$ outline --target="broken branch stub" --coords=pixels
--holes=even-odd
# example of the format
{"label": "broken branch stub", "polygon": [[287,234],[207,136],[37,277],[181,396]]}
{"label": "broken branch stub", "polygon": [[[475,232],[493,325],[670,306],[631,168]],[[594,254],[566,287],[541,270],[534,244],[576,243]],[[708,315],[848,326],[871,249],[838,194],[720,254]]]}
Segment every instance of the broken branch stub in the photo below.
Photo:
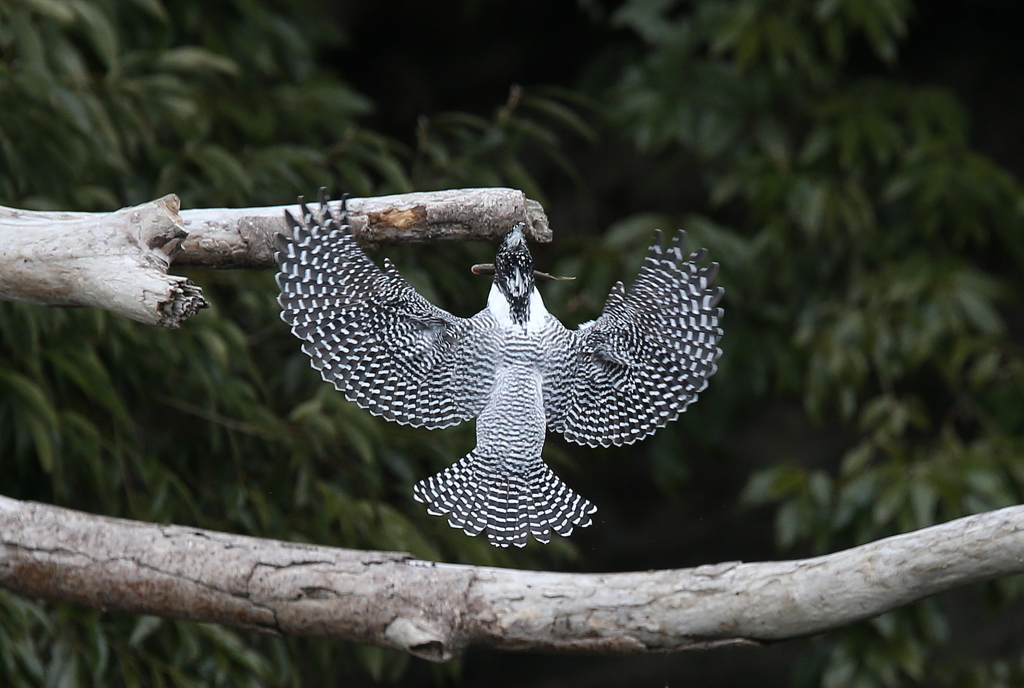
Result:
{"label": "broken branch stub", "polygon": [[[167,275],[168,265],[214,268],[274,268],[274,240],[277,233],[285,231],[284,210],[300,213],[298,206],[234,209],[202,209],[179,211],[178,197],[171,194],[155,201],[108,213],[39,212],[0,207],[0,300],[19,301],[48,306],[89,306],[102,308],[143,323],[175,328],[208,304],[199,288],[184,276]],[[356,235],[366,244],[442,240],[484,240],[500,238],[516,223],[524,221],[533,240],[550,241],[552,235],[541,204],[527,199],[521,191],[503,188],[437,191],[349,200],[350,220]]]}
{"label": "broken branch stub", "polygon": [[89,306],[103,308],[143,323],[173,328],[208,305],[198,287],[185,277],[166,274],[172,257],[185,233],[179,213],[179,202],[177,196],[169,195],[145,204],[108,213],[39,212],[0,207],[0,299],[50,306]]}

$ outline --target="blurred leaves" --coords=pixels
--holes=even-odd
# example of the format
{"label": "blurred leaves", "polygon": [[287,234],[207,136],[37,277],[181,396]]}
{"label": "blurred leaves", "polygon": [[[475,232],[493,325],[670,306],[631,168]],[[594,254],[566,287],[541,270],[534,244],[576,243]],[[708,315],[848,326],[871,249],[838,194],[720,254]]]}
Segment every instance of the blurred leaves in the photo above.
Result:
{"label": "blurred leaves", "polygon": [[[909,0],[633,0],[580,3],[626,43],[594,54],[588,94],[562,88],[514,86],[490,114],[447,112],[422,117],[409,146],[363,125],[374,105],[321,64],[345,34],[314,2],[201,4],[191,0],[0,0],[0,205],[105,210],[174,192],[189,206],[282,204],[322,186],[366,195],[445,187],[511,185],[547,202],[536,168],[556,169],[579,190],[639,170],[655,197],[675,196],[694,183],[692,212],[674,215],[623,202],[603,238],[560,239],[544,268],[579,279],[541,286],[550,309],[570,324],[597,317],[612,283],[635,274],[655,228],[682,227],[722,265],[726,315],[720,372],[699,403],[644,450],[662,494],[679,499],[693,488],[680,445],[726,455],[737,427],[776,405],[801,406],[810,420],[848,433],[838,462],[800,455],[752,474],[741,497],[747,506],[773,509],[777,544],[796,553],[829,551],[1024,500],[1024,353],[1019,340],[1024,249],[1024,195],[1017,179],[971,147],[966,109],[944,89],[901,82],[892,70],[914,9]],[[472,426],[431,433],[391,426],[357,409],[318,378],[279,321],[270,275],[197,273],[214,306],[172,334],[88,310],[48,310],[0,303],[0,492],[101,513],[351,547],[405,550],[426,558],[528,567],[574,556],[571,542],[502,553],[427,516],[409,498],[412,483],[472,448]],[[377,681],[395,681],[408,659],[376,649],[267,638],[153,618],[130,618],[24,600],[0,591],[0,683],[7,685],[317,685],[357,666]],[[1022,683],[1024,651],[1019,646],[988,658],[943,656],[950,626],[942,601],[931,600],[827,636],[797,674],[797,684],[821,686],[1008,686]],[[490,246],[388,248],[414,286],[456,314],[469,315],[482,304],[487,287],[463,268],[493,258]],[[634,168],[613,157],[588,170],[575,154],[599,138],[639,150]],[[1011,579],[985,589],[996,604],[1016,599],[1021,584]],[[575,452],[552,442],[544,455],[560,467],[577,465]]]}
{"label": "blurred leaves", "polygon": [[421,117],[417,132],[417,147],[413,167],[413,181],[418,188],[424,186],[427,180],[438,188],[466,188],[500,186],[504,183],[521,190],[530,198],[545,203],[546,195],[532,179],[522,160],[531,153],[538,153],[580,185],[582,181],[574,165],[562,151],[562,141],[568,136],[593,142],[597,134],[592,125],[577,111],[589,111],[595,108],[594,102],[580,93],[548,87],[527,91],[516,85],[511,88],[507,102],[489,119],[465,113],[444,113],[431,118]]}
{"label": "blurred leaves", "polygon": [[[611,113],[641,148],[664,156],[674,150],[698,159],[708,202],[705,215],[683,220],[723,265],[727,312],[722,367],[732,373],[729,382],[768,402],[771,394],[801,399],[810,418],[844,424],[856,433],[837,471],[785,462],[752,475],[742,496],[748,505],[775,505],[775,533],[779,547],[830,551],[974,513],[1024,501],[1024,350],[1008,336],[1006,313],[1021,306],[1022,189],[1014,177],[969,147],[967,116],[948,92],[879,76],[847,77],[849,46],[863,39],[881,64],[895,64],[912,5],[893,0],[716,0],[694,4],[633,0],[621,4],[611,21],[633,31],[648,48],[634,64],[626,65],[612,90],[619,104]],[[802,678],[811,686],[1002,685],[1019,670],[1019,657],[961,669],[951,682],[935,650],[947,637],[942,607],[929,601],[834,634],[816,667]]]}
{"label": "blurred leaves", "polygon": [[[313,46],[326,42],[331,34],[321,22],[308,23],[300,32],[295,22],[309,19],[311,8],[301,4],[289,12],[249,3],[205,11],[168,11],[159,0],[129,3],[94,0],[51,2],[37,1],[0,3],[0,170],[0,203],[68,209],[103,209],[140,202],[172,191],[182,197],[184,207],[280,201],[325,184],[353,189],[360,178],[387,164],[382,158],[395,155],[373,137],[355,136],[356,118],[370,111],[369,103],[345,85],[315,72]],[[348,139],[348,159],[376,158],[377,164],[340,165],[324,138]]]}
{"label": "blurred leaves", "polygon": [[[412,484],[467,452],[473,446],[472,426],[431,434],[390,426],[356,407],[319,379],[279,318],[271,274],[194,274],[216,305],[174,332],[141,326],[100,311],[44,309],[0,302],[0,492],[115,516],[356,548],[409,551],[419,557],[494,565],[537,566],[574,555],[571,543],[512,553],[497,550],[425,514],[410,498]],[[286,203],[323,185],[363,196],[460,185],[509,185],[540,192],[521,160],[527,149],[575,172],[559,150],[564,137],[593,137],[582,95],[517,88],[491,119],[458,112],[440,116],[424,127],[416,151],[358,123],[373,105],[316,62],[341,34],[316,3],[234,3],[214,5],[180,0],[0,1],[0,204],[19,207],[110,209],[174,192],[186,207]],[[23,600],[0,590],[0,684],[16,686],[291,686],[322,681],[358,666],[375,680],[394,681],[409,659],[374,648],[338,649],[334,643],[260,638],[219,628],[143,617],[133,618]],[[449,248],[443,257],[397,248],[417,285],[455,308],[479,307],[487,288],[468,273],[481,247]]]}

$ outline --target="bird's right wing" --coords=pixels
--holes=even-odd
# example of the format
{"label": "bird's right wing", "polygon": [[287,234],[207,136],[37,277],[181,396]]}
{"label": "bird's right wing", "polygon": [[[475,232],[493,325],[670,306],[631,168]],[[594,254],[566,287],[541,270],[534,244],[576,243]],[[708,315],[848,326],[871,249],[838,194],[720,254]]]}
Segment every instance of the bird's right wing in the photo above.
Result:
{"label": "bird's right wing", "polygon": [[547,425],[571,441],[595,447],[628,444],[648,436],[679,416],[706,386],[708,378],[715,372],[719,350],[721,308],[716,307],[723,290],[710,285],[718,265],[698,266],[702,251],[688,256],[684,253],[685,233],[680,231],[666,251],[662,249],[660,231],[631,289],[627,292],[621,282],[614,286],[599,320],[576,331],[563,330],[564,345],[553,347],[557,370],[545,373]]}
{"label": "bird's right wing", "polygon": [[353,237],[344,205],[338,219],[329,210],[323,197],[318,215],[302,204],[303,216],[299,221],[286,212],[291,234],[278,236],[277,261],[281,271],[277,275],[283,319],[304,343],[302,348],[323,377],[359,406],[395,422],[440,429],[473,418],[480,412],[493,385],[497,343],[493,321],[485,311],[470,319],[459,318],[433,305],[415,291],[386,259],[384,271],[366,256]]}

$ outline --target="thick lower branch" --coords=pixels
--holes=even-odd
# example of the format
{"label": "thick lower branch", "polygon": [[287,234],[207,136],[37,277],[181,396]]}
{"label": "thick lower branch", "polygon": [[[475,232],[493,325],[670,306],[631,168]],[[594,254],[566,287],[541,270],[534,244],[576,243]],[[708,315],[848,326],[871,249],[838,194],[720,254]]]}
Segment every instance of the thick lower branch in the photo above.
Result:
{"label": "thick lower branch", "polygon": [[445,660],[474,645],[496,648],[599,653],[633,653],[690,649],[781,640],[840,627],[953,587],[1024,572],[1024,505],[985,513],[813,559],[758,563],[734,562],[688,569],[615,574],[574,574],[522,571],[430,563],[403,554],[355,551],[267,540],[174,526],[164,526],[110,518],[0,497],[0,585],[26,595],[116,611],[153,614],[286,634],[325,636],[400,649],[430,660]]}

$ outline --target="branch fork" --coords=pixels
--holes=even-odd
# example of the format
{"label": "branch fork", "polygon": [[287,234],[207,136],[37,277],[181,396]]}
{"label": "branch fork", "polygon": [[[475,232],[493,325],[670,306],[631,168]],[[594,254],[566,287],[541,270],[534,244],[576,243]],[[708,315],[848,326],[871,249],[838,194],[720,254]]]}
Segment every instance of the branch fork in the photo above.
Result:
{"label": "branch fork", "polygon": [[169,195],[154,201],[109,213],[34,212],[0,207],[0,299],[55,306],[89,306],[103,308],[143,323],[173,328],[208,305],[199,287],[184,277],[166,274],[173,256],[186,235],[176,195]]}
{"label": "branch fork", "polygon": [[[300,213],[297,205],[254,208],[180,210],[179,198],[169,195],[154,201],[109,213],[39,212],[0,207],[0,300],[21,301],[40,305],[100,307],[143,323],[174,328],[208,305],[199,287],[185,277],[168,274],[169,266],[212,268],[274,268],[274,236],[285,231],[284,212]],[[357,237],[366,244],[447,240],[488,240],[501,238],[516,222],[525,222],[529,236],[536,241],[551,241],[551,231],[541,205],[513,188],[484,188],[412,193],[371,198],[351,198],[348,202],[350,220]]]}

